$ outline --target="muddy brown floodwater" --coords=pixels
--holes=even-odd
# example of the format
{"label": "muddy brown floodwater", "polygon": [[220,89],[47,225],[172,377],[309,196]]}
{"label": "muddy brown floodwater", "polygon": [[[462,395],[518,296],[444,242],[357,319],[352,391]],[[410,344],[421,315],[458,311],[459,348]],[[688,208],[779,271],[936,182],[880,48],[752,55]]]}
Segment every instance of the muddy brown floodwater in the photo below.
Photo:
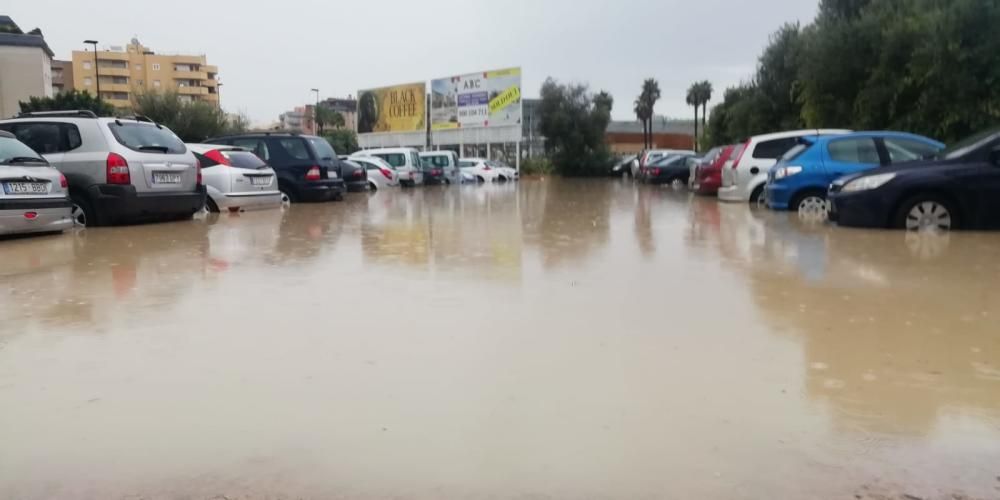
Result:
{"label": "muddy brown floodwater", "polygon": [[1000,498],[1000,233],[915,238],[899,233],[839,229],[666,190],[613,181],[524,180],[520,185],[425,189],[349,197],[346,202],[169,224],[90,230],[76,234],[0,242],[0,498],[171,499],[175,498],[522,499]]}

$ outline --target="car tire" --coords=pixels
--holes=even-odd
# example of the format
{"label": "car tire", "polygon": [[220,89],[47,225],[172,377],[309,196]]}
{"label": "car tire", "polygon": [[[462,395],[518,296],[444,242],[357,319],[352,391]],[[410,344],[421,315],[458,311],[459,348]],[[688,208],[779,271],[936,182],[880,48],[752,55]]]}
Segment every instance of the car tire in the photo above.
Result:
{"label": "car tire", "polygon": [[481,176],[477,176],[477,182],[480,183],[485,183],[486,181],[486,179],[485,178]]}
{"label": "car tire", "polygon": [[820,190],[808,190],[796,195],[789,207],[790,210],[797,213],[801,218],[821,218],[825,221],[828,210],[826,193]]}
{"label": "car tire", "polygon": [[281,195],[281,200],[282,206],[287,206],[295,203],[298,201],[296,196],[294,192],[289,189],[285,186],[279,186],[279,191]]}
{"label": "car tire", "polygon": [[378,186],[374,183],[369,182],[369,191],[374,192],[378,191]]}
{"label": "car tire", "polygon": [[[75,226],[84,228],[89,227],[94,227],[106,225],[106,221],[101,221],[97,216],[90,202],[84,197],[78,194],[71,194],[72,214]],[[101,222],[105,222],[103,225]]]}
{"label": "car tire", "polygon": [[220,210],[215,201],[209,196],[206,197],[205,208],[211,213],[220,213]]}
{"label": "car tire", "polygon": [[764,186],[762,185],[754,189],[751,195],[749,202],[752,207],[759,208],[766,208],[766,203],[764,195]]}
{"label": "car tire", "polygon": [[928,193],[915,195],[908,198],[901,203],[895,213],[893,220],[893,228],[919,232],[930,231],[948,231],[960,228],[961,217],[953,202],[945,197],[935,194]]}

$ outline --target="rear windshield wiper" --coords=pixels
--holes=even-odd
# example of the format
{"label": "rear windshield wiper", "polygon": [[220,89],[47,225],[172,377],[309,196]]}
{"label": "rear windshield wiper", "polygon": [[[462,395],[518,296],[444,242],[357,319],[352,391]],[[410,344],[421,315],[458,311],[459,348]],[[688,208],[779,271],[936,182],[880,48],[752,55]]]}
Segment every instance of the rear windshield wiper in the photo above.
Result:
{"label": "rear windshield wiper", "polygon": [[171,150],[167,147],[163,146],[154,146],[149,145],[145,146],[141,146],[137,149],[140,151],[158,151],[165,154]]}
{"label": "rear windshield wiper", "polygon": [[23,163],[46,163],[46,160],[36,157],[12,157],[0,163],[8,164]]}

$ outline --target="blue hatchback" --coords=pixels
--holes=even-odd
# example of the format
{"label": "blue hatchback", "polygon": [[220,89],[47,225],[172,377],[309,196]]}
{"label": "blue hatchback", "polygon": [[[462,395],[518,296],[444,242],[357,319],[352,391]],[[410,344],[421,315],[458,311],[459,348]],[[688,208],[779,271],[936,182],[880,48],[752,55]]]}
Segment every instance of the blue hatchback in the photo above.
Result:
{"label": "blue hatchback", "polygon": [[824,217],[827,209],[826,196],[830,184],[838,178],[882,166],[916,160],[932,156],[945,147],[942,143],[919,135],[897,132],[857,132],[849,134],[805,137],[782,157],[780,161],[769,171],[765,194],[768,206],[775,210],[792,210],[804,215],[810,214]]}

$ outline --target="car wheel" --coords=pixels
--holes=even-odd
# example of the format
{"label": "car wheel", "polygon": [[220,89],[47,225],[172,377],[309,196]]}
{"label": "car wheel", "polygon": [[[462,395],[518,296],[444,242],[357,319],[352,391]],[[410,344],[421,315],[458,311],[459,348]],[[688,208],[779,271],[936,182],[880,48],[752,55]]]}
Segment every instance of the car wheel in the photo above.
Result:
{"label": "car wheel", "polygon": [[757,187],[752,193],[750,199],[750,203],[752,207],[759,208],[767,208],[766,204],[766,200],[764,194],[764,185]]}
{"label": "car wheel", "polygon": [[375,192],[378,190],[378,186],[374,183],[369,183],[369,187],[370,191]]}
{"label": "car wheel", "polygon": [[71,214],[75,226],[85,228],[89,226],[98,226],[98,220],[88,200],[78,195],[71,195],[71,204],[72,202]]}
{"label": "car wheel", "polygon": [[792,205],[793,210],[797,212],[800,218],[809,220],[826,219],[828,211],[828,205],[825,194],[815,191],[798,195]]}
{"label": "car wheel", "polygon": [[282,207],[287,207],[296,201],[294,195],[288,190],[284,188],[279,188],[280,190],[281,203]]}
{"label": "car wheel", "polygon": [[910,231],[922,232],[927,231],[948,231],[959,228],[959,219],[958,214],[952,203],[939,196],[933,195],[917,195],[903,202],[896,214],[895,221],[895,226]]}
{"label": "car wheel", "polygon": [[477,176],[477,182],[480,183],[485,183],[486,181],[486,179],[485,178],[481,176]]}
{"label": "car wheel", "polygon": [[211,213],[220,213],[220,210],[214,201],[210,196],[206,198],[205,208]]}

